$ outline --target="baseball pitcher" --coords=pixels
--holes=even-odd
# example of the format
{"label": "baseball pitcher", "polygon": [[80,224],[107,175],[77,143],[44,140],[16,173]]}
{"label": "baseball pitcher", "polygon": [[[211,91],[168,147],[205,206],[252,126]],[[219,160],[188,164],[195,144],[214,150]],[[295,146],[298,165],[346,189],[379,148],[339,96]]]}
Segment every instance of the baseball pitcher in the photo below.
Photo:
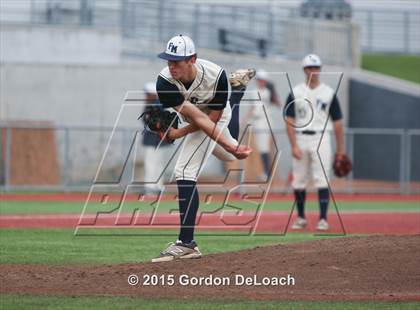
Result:
{"label": "baseball pitcher", "polygon": [[[160,101],[164,108],[174,108],[189,125],[179,128],[170,128],[165,137],[172,140],[186,136],[175,167],[175,176],[177,181],[180,219],[180,232],[177,241],[169,245],[153,262],[169,261],[176,259],[200,258],[201,254],[194,239],[194,231],[196,216],[199,205],[199,198],[196,183],[202,169],[211,154],[223,161],[229,161],[248,158],[252,150],[249,146],[239,145],[237,141],[238,136],[233,136],[228,128],[232,115],[231,104],[238,104],[242,96],[234,95],[236,102],[228,102],[228,80],[225,70],[216,64],[203,59],[198,59],[192,39],[183,35],[178,35],[169,40],[165,51],[157,55],[167,61],[167,66],[160,73],[157,79],[156,87]],[[255,74],[255,70],[243,70],[230,75],[230,80],[232,85],[244,88],[250,79]],[[238,120],[234,120],[234,124],[238,124]]]}

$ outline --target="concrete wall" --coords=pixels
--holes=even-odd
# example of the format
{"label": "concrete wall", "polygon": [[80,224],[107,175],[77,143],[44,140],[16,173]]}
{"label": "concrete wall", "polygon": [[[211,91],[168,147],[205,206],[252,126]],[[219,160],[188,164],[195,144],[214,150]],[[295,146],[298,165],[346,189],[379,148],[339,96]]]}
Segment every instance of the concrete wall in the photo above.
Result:
{"label": "concrete wall", "polygon": [[420,129],[420,87],[416,84],[385,76],[373,73],[361,72],[355,72],[351,75],[350,82],[350,103],[351,107],[350,114],[350,127],[377,128],[389,128]]}
{"label": "concrete wall", "polygon": [[6,63],[35,63],[98,64],[114,64],[120,62],[121,46],[121,38],[118,31],[109,29],[88,28],[76,27],[39,26],[35,27],[31,26],[1,25],[0,32],[0,48],[1,62]]}
{"label": "concrete wall", "polygon": [[12,119],[48,120],[56,124],[69,125],[81,125],[112,126],[122,103],[127,90],[141,89],[144,83],[153,77],[144,73],[144,69],[148,64],[104,66],[65,65],[25,64],[2,64],[0,72],[0,81],[2,90],[0,96],[0,102],[3,118]]}
{"label": "concrete wall", "polygon": [[[409,129],[420,129],[420,87],[415,84],[376,74],[364,72],[356,72],[350,77],[349,88],[350,112],[349,124],[350,128],[364,128]],[[420,152],[419,136],[413,136],[411,150],[408,150],[402,135],[382,131],[382,134],[373,136],[368,134],[354,136],[354,177],[364,179],[375,179],[391,181],[397,181],[406,176],[401,174],[401,162],[411,157],[408,167],[411,175],[410,181],[420,181],[420,171],[417,163]]]}
{"label": "concrete wall", "polygon": [[[123,100],[125,93],[129,90],[141,90],[144,84],[149,81],[154,81],[166,62],[157,59],[151,60],[128,62],[112,65],[48,64],[1,63],[0,74],[1,90],[0,97],[0,111],[3,119],[19,119],[46,120],[65,125],[89,125],[112,126]],[[224,66],[228,71],[243,67],[255,67],[267,70],[276,86],[281,100],[285,100],[290,90],[286,77],[288,71],[292,86],[303,81],[304,77],[299,62],[276,60],[262,60],[257,57],[251,57],[232,55],[211,51],[199,50],[199,56],[212,60]],[[345,73],[339,91],[340,100],[346,117],[347,113],[347,73]],[[325,73],[325,80],[335,88],[339,77],[339,68],[327,67],[323,70],[332,74]],[[274,128],[284,128],[281,110],[272,109],[272,115],[276,115]],[[255,83],[250,83],[249,90],[256,89]]]}

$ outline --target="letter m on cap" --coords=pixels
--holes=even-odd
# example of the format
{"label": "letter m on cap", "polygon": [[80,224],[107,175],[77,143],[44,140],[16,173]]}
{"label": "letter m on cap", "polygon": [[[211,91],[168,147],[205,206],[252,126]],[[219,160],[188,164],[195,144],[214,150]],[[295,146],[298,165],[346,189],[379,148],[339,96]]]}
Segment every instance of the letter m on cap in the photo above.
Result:
{"label": "letter m on cap", "polygon": [[177,46],[175,46],[171,41],[168,46],[168,49],[173,53],[177,53]]}

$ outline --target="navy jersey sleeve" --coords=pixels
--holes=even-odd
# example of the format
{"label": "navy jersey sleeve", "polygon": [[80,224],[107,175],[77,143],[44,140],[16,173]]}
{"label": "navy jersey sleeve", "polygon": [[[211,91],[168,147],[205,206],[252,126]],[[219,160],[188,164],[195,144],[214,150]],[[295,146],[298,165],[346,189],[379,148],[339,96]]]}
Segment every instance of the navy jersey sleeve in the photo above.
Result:
{"label": "navy jersey sleeve", "polygon": [[228,82],[225,70],[223,70],[220,75],[216,88],[216,92],[214,97],[210,103],[208,105],[209,108],[213,110],[222,110],[225,108],[228,98]]}
{"label": "navy jersey sleeve", "polygon": [[292,93],[290,93],[286,101],[285,108],[286,109],[285,113],[287,117],[295,118],[295,112],[294,101],[294,97]]}
{"label": "navy jersey sleeve", "polygon": [[337,121],[342,119],[343,118],[342,113],[338,99],[336,95],[334,95],[330,108],[329,113],[333,121]]}
{"label": "navy jersey sleeve", "polygon": [[163,106],[164,108],[175,107],[181,105],[184,101],[184,97],[176,86],[160,76],[159,75],[156,84],[156,89],[158,94],[159,100]]}

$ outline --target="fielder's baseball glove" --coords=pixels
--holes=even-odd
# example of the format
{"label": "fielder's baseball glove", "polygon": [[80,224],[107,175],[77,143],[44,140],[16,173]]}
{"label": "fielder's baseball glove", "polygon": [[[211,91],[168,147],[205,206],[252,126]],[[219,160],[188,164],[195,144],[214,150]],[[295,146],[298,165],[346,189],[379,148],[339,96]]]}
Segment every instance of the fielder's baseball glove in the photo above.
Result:
{"label": "fielder's baseball glove", "polygon": [[138,119],[142,118],[144,122],[145,126],[145,130],[147,130],[158,135],[161,140],[165,140],[170,143],[173,143],[174,141],[167,138],[166,136],[169,128],[173,128],[177,129],[178,127],[179,119],[177,113],[173,112],[166,111],[159,108],[146,108],[146,110],[140,115]]}
{"label": "fielder's baseball glove", "polygon": [[338,177],[344,177],[348,175],[352,170],[352,163],[350,159],[344,154],[336,154],[334,162],[333,167],[334,174]]}

